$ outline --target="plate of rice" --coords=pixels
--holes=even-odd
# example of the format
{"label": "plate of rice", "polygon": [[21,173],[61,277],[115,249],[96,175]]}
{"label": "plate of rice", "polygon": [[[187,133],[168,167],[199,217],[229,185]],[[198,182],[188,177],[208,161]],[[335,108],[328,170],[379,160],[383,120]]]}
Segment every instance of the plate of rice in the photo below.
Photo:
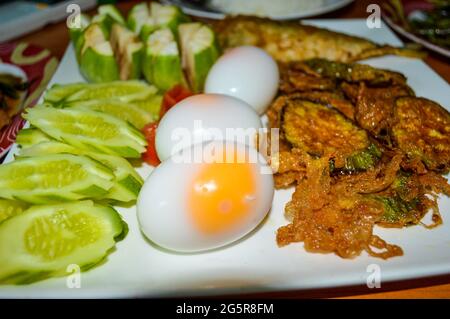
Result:
{"label": "plate of rice", "polygon": [[277,20],[286,20],[304,18],[320,15],[337,10],[354,1],[352,0],[317,0],[313,1],[307,0],[278,0],[276,1],[270,0],[176,0],[164,0],[163,2],[179,6],[187,14],[198,17],[216,19],[222,19],[227,15],[250,15],[264,17],[268,17]]}

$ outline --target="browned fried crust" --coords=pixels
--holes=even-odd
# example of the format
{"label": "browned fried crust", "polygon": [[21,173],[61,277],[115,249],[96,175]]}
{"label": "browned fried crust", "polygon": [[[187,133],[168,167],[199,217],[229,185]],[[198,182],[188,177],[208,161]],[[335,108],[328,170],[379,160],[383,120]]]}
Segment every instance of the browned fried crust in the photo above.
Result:
{"label": "browned fried crust", "polygon": [[297,22],[275,21],[269,19],[244,16],[234,16],[214,23],[213,27],[217,34],[220,45],[223,49],[244,45],[253,45],[263,48],[278,61],[282,62],[299,61],[314,58],[323,58],[336,61],[347,62],[388,54],[399,54],[413,56],[417,56],[417,52],[409,50],[378,45],[366,39],[303,24]]}
{"label": "browned fried crust", "polygon": [[436,103],[423,98],[407,97],[403,97],[396,100],[394,111],[392,130],[392,135],[395,145],[405,152],[409,158],[420,158],[428,169],[435,170],[441,172],[448,172],[450,168],[450,113]]}

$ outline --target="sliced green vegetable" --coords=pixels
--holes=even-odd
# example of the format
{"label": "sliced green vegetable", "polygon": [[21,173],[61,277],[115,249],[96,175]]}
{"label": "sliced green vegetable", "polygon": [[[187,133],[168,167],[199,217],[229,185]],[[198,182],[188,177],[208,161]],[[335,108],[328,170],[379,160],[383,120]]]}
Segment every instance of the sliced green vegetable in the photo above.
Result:
{"label": "sliced green vegetable", "polygon": [[26,203],[18,201],[2,199],[0,199],[0,223],[7,219],[15,216],[21,213],[26,210],[29,206]]}
{"label": "sliced green vegetable", "polygon": [[180,8],[176,6],[166,5],[162,5],[156,2],[151,2],[150,5],[151,16],[152,16],[154,20],[156,25],[160,28],[169,28],[175,34],[177,33],[177,29],[179,24],[189,22],[190,20],[181,10]]}
{"label": "sliced green vegetable", "polygon": [[111,199],[116,201],[125,202],[136,200],[138,194],[143,183],[143,180],[130,163],[121,157],[105,154],[90,152],[62,143],[54,141],[50,141],[37,144],[20,152],[20,156],[27,157],[38,156],[50,154],[54,154],[67,153],[77,155],[85,155],[98,161],[112,170],[114,174],[114,184],[107,194],[104,195],[105,198]]}
{"label": "sliced green vegetable", "polygon": [[101,15],[108,15],[112,18],[117,22],[123,24],[125,24],[125,20],[120,12],[117,8],[117,7],[111,4],[106,4],[104,5],[100,5],[98,8],[98,14]]}
{"label": "sliced green vegetable", "polygon": [[110,42],[113,49],[116,60],[119,66],[119,76],[121,80],[137,79],[140,78],[142,66],[142,58],[144,51],[144,47],[142,43],[135,34],[124,26],[116,23],[112,27],[110,38]]}
{"label": "sliced green vegetable", "polygon": [[82,35],[84,40],[80,55],[80,70],[83,76],[90,82],[105,82],[117,80],[119,79],[119,70],[118,65],[115,59],[111,45],[107,40],[101,27],[98,24],[94,23],[89,25]]}
{"label": "sliced green vegetable", "polygon": [[104,83],[95,85],[91,85],[69,96],[66,100],[67,102],[91,100],[96,99],[115,99],[119,101],[126,102],[141,100],[146,99],[157,93],[157,88],[140,81],[133,80],[131,81],[116,81],[109,83]]}
{"label": "sliced green vegetable", "polygon": [[51,88],[47,90],[44,96],[44,101],[50,103],[54,105],[56,105],[64,101],[65,98],[84,88],[88,87],[87,83],[76,82],[78,83],[64,84],[66,85],[58,84],[54,84]]}
{"label": "sliced green vegetable", "polygon": [[117,241],[123,238],[127,230],[127,226],[120,216],[113,208],[98,205],[88,201],[31,207],[23,213],[0,224],[0,284],[25,284],[52,277],[68,275],[73,272],[72,266],[76,266],[83,270],[89,269],[104,259],[115,245]]}
{"label": "sliced green vegetable", "polygon": [[18,200],[30,203],[41,204],[56,202],[81,199],[86,198],[101,198],[106,194],[113,185],[112,181],[114,177],[113,173],[110,169],[98,162],[84,156],[78,156],[67,154],[53,154],[42,156],[16,159],[16,160],[0,166],[0,197],[2,198]]}
{"label": "sliced green vegetable", "polygon": [[77,101],[70,103],[64,105],[67,107],[72,107],[70,108],[98,111],[110,114],[130,123],[136,128],[140,130],[147,124],[153,121],[154,115],[135,105],[131,102],[127,103],[114,100],[92,100],[90,101]]}
{"label": "sliced green vegetable", "polygon": [[133,101],[134,105],[151,114],[153,118],[151,122],[153,122],[159,119],[159,115],[163,98],[163,96],[159,94],[156,94],[146,99],[137,101]]}
{"label": "sliced green vegetable", "polygon": [[83,41],[79,41],[83,34],[83,32],[88,26],[91,22],[91,18],[88,16],[84,14],[80,14],[80,24],[77,26],[73,26],[69,28],[69,36],[74,46],[75,52],[76,52],[77,60],[79,60],[80,56],[81,48]]}
{"label": "sliced green vegetable", "polygon": [[72,108],[58,109],[41,106],[37,106],[28,110],[24,117],[33,125],[39,128],[55,139],[70,144],[70,145],[92,151],[132,158],[139,158],[146,148],[146,142],[141,132],[136,129],[126,122],[108,114],[100,112],[76,109]]}
{"label": "sliced green vegetable", "polygon": [[143,72],[146,79],[157,87],[162,90],[167,90],[177,84],[185,84],[185,81],[182,69],[180,56],[176,41],[170,29],[161,29],[151,34],[147,41],[146,52],[143,64]]}
{"label": "sliced green vegetable", "polygon": [[29,147],[38,143],[52,140],[52,138],[40,130],[36,128],[28,128],[20,130],[16,138],[16,143],[22,147],[23,148]]}
{"label": "sliced green vegetable", "polygon": [[197,92],[201,92],[203,89],[205,80],[209,70],[217,59],[219,55],[219,51],[213,30],[207,26],[200,23],[185,23],[178,26],[182,55],[182,64],[186,71],[188,80],[192,91]]}
{"label": "sliced green vegetable", "polygon": [[127,20],[127,24],[130,29],[136,34],[139,35],[141,31],[141,29],[143,25],[149,17],[150,16],[149,9],[147,3],[140,3],[133,6],[133,7],[130,11]]}

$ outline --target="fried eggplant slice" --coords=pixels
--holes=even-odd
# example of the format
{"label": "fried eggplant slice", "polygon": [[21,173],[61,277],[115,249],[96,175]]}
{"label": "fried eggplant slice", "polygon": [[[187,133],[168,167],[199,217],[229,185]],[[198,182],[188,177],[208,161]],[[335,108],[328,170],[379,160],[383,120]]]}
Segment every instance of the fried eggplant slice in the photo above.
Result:
{"label": "fried eggplant slice", "polygon": [[364,82],[372,85],[391,84],[399,84],[406,85],[406,79],[404,75],[400,73],[388,70],[376,68],[364,64],[350,63],[344,63],[317,58],[315,59],[311,59],[304,61],[304,64],[308,66],[310,69],[324,77],[348,82],[353,83]]}
{"label": "fried eggplant slice", "polygon": [[301,62],[297,63],[279,63],[280,75],[280,86],[279,88],[282,93],[307,92],[312,90],[319,91],[331,91],[336,89],[336,81],[332,79],[323,77],[319,74],[315,72],[311,72],[305,64]]}
{"label": "fried eggplant slice", "polygon": [[395,104],[393,122],[391,130],[392,139],[395,145],[407,154],[408,158],[420,158],[428,169],[442,173],[448,172],[450,168],[450,113],[438,104],[424,98],[408,97],[397,98]]}
{"label": "fried eggplant slice", "polygon": [[388,132],[392,118],[392,114],[395,102],[398,97],[409,96],[414,94],[409,87],[402,85],[392,85],[385,87],[368,87],[363,83],[358,84],[360,85],[343,83],[341,86],[345,93],[355,104],[355,120],[358,125],[369,132],[373,136],[390,144]]}
{"label": "fried eggplant slice", "polygon": [[336,169],[344,172],[354,172],[368,169],[374,166],[381,155],[379,149],[370,141],[366,132],[359,128],[337,111],[324,105],[316,103],[303,99],[295,98],[287,99],[282,112],[281,126],[282,134],[293,147],[299,148],[311,155],[315,157],[329,156],[333,158],[331,165],[334,171]]}
{"label": "fried eggplant slice", "polygon": [[234,16],[215,22],[213,26],[218,36],[219,43],[223,49],[245,45],[251,45],[263,48],[278,61],[282,62],[299,61],[314,58],[323,58],[343,62],[349,62],[382,55],[393,54],[414,57],[422,57],[417,51],[387,46],[381,46],[369,40],[325,29],[307,25],[292,21],[276,21],[265,18],[242,16]]}

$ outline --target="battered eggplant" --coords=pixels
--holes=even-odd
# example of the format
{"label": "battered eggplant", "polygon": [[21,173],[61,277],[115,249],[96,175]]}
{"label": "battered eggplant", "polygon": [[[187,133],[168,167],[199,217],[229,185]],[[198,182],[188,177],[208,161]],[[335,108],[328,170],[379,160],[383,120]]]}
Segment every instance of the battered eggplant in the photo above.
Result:
{"label": "battered eggplant", "polygon": [[278,61],[282,62],[299,61],[314,58],[323,58],[343,62],[351,62],[377,56],[392,54],[414,57],[422,56],[416,51],[377,44],[369,40],[325,29],[302,24],[296,21],[275,21],[265,18],[242,16],[233,16],[214,23],[213,27],[218,35],[219,43],[223,49],[244,45],[251,45],[261,47],[274,57]]}
{"label": "battered eggplant", "polygon": [[380,150],[370,141],[366,132],[359,128],[337,111],[324,105],[316,103],[300,98],[294,98],[285,99],[285,104],[281,113],[281,125],[282,135],[293,147],[301,149],[314,157],[328,156],[333,159],[330,163],[332,170],[338,170],[342,172],[354,172],[368,169],[374,166],[377,162],[381,155]]}
{"label": "battered eggplant", "polygon": [[372,134],[373,136],[390,144],[388,133],[389,126],[392,119],[392,114],[396,98],[406,96],[414,95],[413,91],[405,85],[396,84],[385,87],[368,87],[365,83],[353,84],[344,83],[340,86],[346,95],[355,105],[355,120],[358,125]]}
{"label": "battered eggplant", "polygon": [[399,148],[406,153],[409,158],[419,158],[425,165],[428,169],[443,173],[450,171],[450,113],[438,104],[425,98],[407,97],[403,97],[396,100],[394,110],[393,122],[391,130],[391,134],[394,144]]}

